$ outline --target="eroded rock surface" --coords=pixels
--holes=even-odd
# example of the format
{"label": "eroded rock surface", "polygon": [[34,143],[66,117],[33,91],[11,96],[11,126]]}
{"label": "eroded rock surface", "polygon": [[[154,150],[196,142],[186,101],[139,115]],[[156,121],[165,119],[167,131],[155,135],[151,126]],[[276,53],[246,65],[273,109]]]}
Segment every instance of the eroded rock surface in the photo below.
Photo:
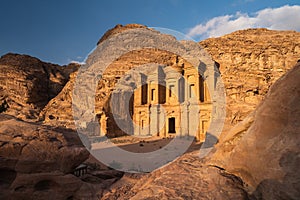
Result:
{"label": "eroded rock surface", "polygon": [[46,104],[60,92],[69,79],[70,73],[78,69],[78,64],[71,64],[67,66],[61,66],[43,62],[36,58],[27,55],[11,54],[6,54],[0,58],[0,112],[5,112],[5,113],[27,121],[36,121],[39,117],[39,113]]}
{"label": "eroded rock surface", "polygon": [[268,91],[271,85],[289,70],[293,67],[299,58],[300,52],[300,33],[293,31],[278,31],[263,29],[249,29],[237,31],[221,37],[207,39],[198,43],[203,47],[211,54],[213,59],[219,63],[223,81],[226,89],[227,119],[225,127],[225,132],[229,130],[233,125],[241,121],[257,107]]}
{"label": "eroded rock surface", "polygon": [[[70,173],[79,165],[89,157],[89,153],[86,148],[82,145],[81,141],[78,136],[74,131],[48,127],[21,121],[11,116],[0,114],[0,188],[2,192],[0,196],[14,199],[18,198],[25,199],[27,195],[40,197],[36,199],[42,199],[43,195],[52,195],[61,199],[67,195],[73,194],[81,185],[80,180]],[[49,194],[52,190],[58,194]],[[63,186],[67,183],[68,187]]]}
{"label": "eroded rock surface", "polygon": [[300,165],[300,108],[300,83],[299,79],[300,75],[300,62],[295,67],[282,77],[273,85],[271,86],[270,90],[262,104],[256,109],[254,114],[243,121],[246,124],[251,124],[251,126],[238,129],[233,129],[216,148],[217,150],[210,162],[213,165],[217,165],[238,176],[248,185],[247,189],[252,195],[258,199],[298,199],[300,196],[300,170],[298,166]]}

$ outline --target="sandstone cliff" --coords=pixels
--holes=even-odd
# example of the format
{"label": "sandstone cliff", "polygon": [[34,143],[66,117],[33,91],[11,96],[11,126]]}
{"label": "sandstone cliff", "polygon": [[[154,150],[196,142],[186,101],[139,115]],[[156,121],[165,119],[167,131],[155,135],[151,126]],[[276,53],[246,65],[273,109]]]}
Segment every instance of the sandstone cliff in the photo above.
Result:
{"label": "sandstone cliff", "polygon": [[300,160],[299,156],[300,152],[300,94],[300,61],[296,66],[272,85],[263,102],[258,106],[253,114],[249,116],[241,123],[235,126],[216,147],[216,151],[209,162],[210,164],[218,166],[239,177],[245,182],[247,190],[252,193],[251,196],[260,199],[298,199],[300,196],[300,169],[299,171]]}
{"label": "sandstone cliff", "polygon": [[293,31],[276,31],[264,29],[250,29],[238,31],[218,38],[211,38],[198,43],[207,50],[212,55],[213,59],[219,63],[223,81],[226,89],[227,113],[227,120],[225,132],[233,125],[244,119],[250,113],[254,110],[264,97],[272,84],[280,77],[288,71],[300,58],[300,33]]}
{"label": "sandstone cliff", "polygon": [[77,70],[78,66],[79,65],[73,64],[66,66],[61,66],[43,62],[36,58],[27,55],[11,54],[6,54],[0,58],[0,100],[1,112],[12,115],[24,120],[37,120],[40,112],[45,105],[60,92],[69,79],[69,75],[72,71]]}
{"label": "sandstone cliff", "polygon": [[[253,111],[266,94],[270,86],[281,76],[299,59],[300,43],[300,33],[289,31],[274,31],[263,29],[250,29],[232,33],[219,38],[213,38],[205,40],[200,43],[212,56],[220,65],[220,69],[226,90],[227,112],[227,119],[224,132],[228,131],[233,125],[242,120]],[[147,50],[135,51],[122,56],[111,65],[106,72],[99,83],[96,95],[96,107],[100,110],[107,105],[110,95],[116,84],[119,78],[123,76],[125,72],[135,66],[153,62],[170,65],[183,64],[190,64],[171,53],[148,49]],[[74,129],[71,107],[71,96],[72,86],[75,79],[75,73],[74,76],[58,96],[51,100],[41,114],[47,124],[58,125],[64,125]],[[108,31],[99,41],[98,44],[111,35],[132,28],[145,28],[143,25],[134,25],[118,26]]]}
{"label": "sandstone cliff", "polygon": [[[128,71],[135,67],[150,63],[158,63],[164,65],[177,66],[186,65],[186,66],[191,65],[180,57],[169,52],[156,49],[144,49],[133,51],[123,55],[109,65],[107,69],[103,72],[101,80],[99,81],[95,96],[95,104],[97,113],[103,111],[101,110],[109,111],[109,103],[110,97],[119,79],[123,77]],[[59,94],[49,102],[43,110],[40,115],[44,120],[45,124],[57,126],[65,126],[69,128],[75,128],[74,125],[72,111],[72,95],[74,82],[76,78],[76,73],[73,73],[70,80]],[[99,40],[98,44],[114,34],[116,34],[128,29],[137,28],[147,28],[144,26],[134,24],[130,24],[125,26],[117,26],[109,31]],[[115,128],[115,126],[109,125],[110,128]],[[108,121],[108,124],[112,124],[112,121]],[[115,133],[119,130],[116,128]],[[111,115],[108,119],[112,119]],[[120,135],[117,132],[116,135]]]}

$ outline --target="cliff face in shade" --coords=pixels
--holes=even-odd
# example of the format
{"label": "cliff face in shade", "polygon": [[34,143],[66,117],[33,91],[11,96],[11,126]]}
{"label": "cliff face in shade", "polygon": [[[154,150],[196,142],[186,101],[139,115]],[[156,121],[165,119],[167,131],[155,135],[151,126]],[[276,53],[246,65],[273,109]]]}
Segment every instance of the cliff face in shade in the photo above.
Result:
{"label": "cliff face in shade", "polygon": [[[86,148],[82,145],[81,141],[77,134],[73,131],[43,126],[28,122],[21,121],[9,115],[0,114],[0,188],[1,192],[0,199],[22,199],[29,196],[35,199],[48,199],[52,194],[54,199],[65,199],[75,193],[83,184],[80,179],[71,174],[73,170],[89,157],[89,153]],[[65,184],[69,185],[66,188]]]}
{"label": "cliff face in shade", "polygon": [[214,60],[219,63],[223,81],[226,89],[227,113],[227,122],[225,128],[225,132],[233,125],[244,119],[250,113],[255,109],[264,97],[272,84],[280,77],[288,71],[300,58],[300,33],[293,31],[276,31],[264,29],[248,29],[234,32],[224,36],[216,38],[210,38],[198,43],[209,52]]}
{"label": "cliff face in shade", "polygon": [[24,120],[37,120],[40,112],[45,105],[60,92],[69,79],[69,75],[72,71],[77,70],[78,66],[79,65],[73,64],[66,66],[61,66],[43,62],[36,58],[27,55],[11,54],[6,54],[0,58],[0,105],[5,108],[1,109],[6,113],[17,117]]}
{"label": "cliff face in shade", "polygon": [[64,87],[55,98],[51,99],[48,103],[40,113],[40,119],[43,119],[44,123],[48,125],[57,126],[61,126],[74,129],[74,124],[72,110],[72,91],[76,76],[76,72],[75,72],[70,75],[70,79],[69,80]]}

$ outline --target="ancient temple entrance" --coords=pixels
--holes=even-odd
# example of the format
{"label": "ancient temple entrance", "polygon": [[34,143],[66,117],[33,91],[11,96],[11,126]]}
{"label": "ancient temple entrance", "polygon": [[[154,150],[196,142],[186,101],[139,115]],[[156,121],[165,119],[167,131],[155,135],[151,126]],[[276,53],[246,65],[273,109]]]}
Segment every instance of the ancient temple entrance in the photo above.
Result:
{"label": "ancient temple entrance", "polygon": [[168,125],[169,128],[168,133],[176,133],[175,126],[175,119],[176,118],[172,117],[171,118],[170,117],[168,121],[169,127]]}

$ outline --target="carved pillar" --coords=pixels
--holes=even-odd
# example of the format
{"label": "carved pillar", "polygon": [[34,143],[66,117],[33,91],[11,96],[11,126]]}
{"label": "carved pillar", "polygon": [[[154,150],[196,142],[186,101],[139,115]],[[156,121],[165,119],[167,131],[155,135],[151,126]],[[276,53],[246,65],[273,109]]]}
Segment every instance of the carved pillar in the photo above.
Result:
{"label": "carved pillar", "polygon": [[107,133],[107,121],[108,117],[106,115],[104,111],[102,111],[98,114],[97,115],[97,119],[98,117],[100,127],[99,128],[99,136],[105,136]]}

